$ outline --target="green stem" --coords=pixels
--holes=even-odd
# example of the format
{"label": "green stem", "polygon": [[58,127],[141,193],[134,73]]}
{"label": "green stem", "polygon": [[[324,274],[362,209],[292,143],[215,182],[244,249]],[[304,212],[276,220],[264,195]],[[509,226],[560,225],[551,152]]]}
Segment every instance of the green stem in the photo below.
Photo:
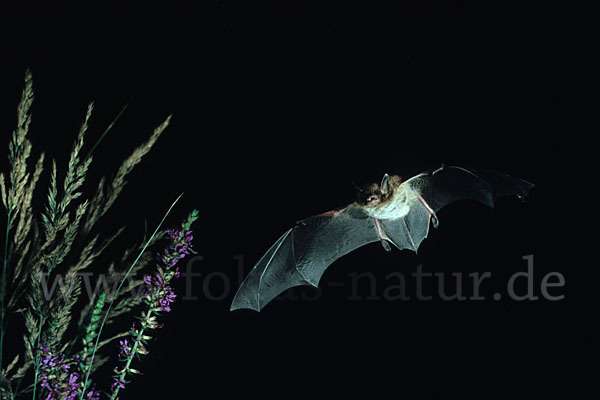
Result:
{"label": "green stem", "polygon": [[[137,351],[138,346],[142,339],[145,328],[150,320],[153,312],[151,308],[146,315],[136,336],[128,358],[118,378],[120,381],[125,379],[127,372],[134,357]],[[117,385],[114,391],[111,395],[110,400],[116,399],[119,391],[121,387]]]}
{"label": "green stem", "polygon": [[39,316],[40,320],[37,338],[37,346],[35,350],[34,348],[35,354],[35,361],[34,369],[35,367],[34,382],[32,400],[36,400],[36,395],[37,383],[39,372],[39,353],[40,341],[43,321],[41,313]]}
{"label": "green stem", "polygon": [[0,294],[0,371],[2,368],[3,346],[4,337],[6,328],[5,323],[5,302],[6,280],[6,272],[8,261],[8,250],[9,232],[11,220],[11,210],[8,206],[7,221],[5,236],[5,241],[4,256],[2,274]]}
{"label": "green stem", "polygon": [[93,152],[106,135],[112,128],[113,126],[121,116],[127,108],[128,107],[130,102],[128,102],[121,110],[108,126],[97,141],[95,143],[89,151],[84,159],[85,160],[86,160],[91,156]]}
{"label": "green stem", "polygon": [[[36,399],[37,380],[39,375],[39,367],[40,369],[39,360],[39,351],[41,339],[41,335],[43,324],[43,315],[40,310],[39,317],[40,319],[38,332],[37,337],[37,342],[36,347],[34,350],[35,354],[34,367],[34,380],[33,393],[32,400]],[[50,270],[54,268],[55,264],[48,270],[46,280],[49,281],[50,277]]]}
{"label": "green stem", "polygon": [[[89,379],[89,375],[92,369],[94,359],[101,334],[103,328],[112,307],[123,285],[129,274],[140,258],[145,251],[147,247],[159,230],[168,215],[174,206],[184,194],[182,192],[171,205],[165,214],[153,233],[144,246],[122,279],[110,302],[98,331],[89,364],[89,368],[87,372],[83,386],[84,389],[86,388]],[[80,400],[84,400],[85,389],[81,391]]]}

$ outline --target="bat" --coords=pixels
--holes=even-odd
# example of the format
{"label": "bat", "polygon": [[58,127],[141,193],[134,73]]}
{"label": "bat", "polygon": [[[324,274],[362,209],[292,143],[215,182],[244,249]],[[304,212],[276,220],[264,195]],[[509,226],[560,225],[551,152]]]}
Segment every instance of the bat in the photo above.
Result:
{"label": "bat", "polygon": [[439,222],[436,213],[447,204],[461,200],[474,200],[493,208],[495,199],[504,196],[516,196],[523,200],[535,185],[524,180],[492,171],[454,166],[443,166],[435,170],[421,173],[403,182],[399,176],[385,174],[379,185],[375,183],[363,188],[356,185],[358,199],[350,205],[301,220],[279,238],[259,260],[241,284],[233,300],[230,310],[243,309],[261,310],[277,295],[290,288],[302,285],[317,286],[325,270],[338,258],[368,243],[380,242],[386,251],[391,251],[391,244],[401,250],[408,249],[417,252],[422,241],[428,236],[430,224],[437,229]]}

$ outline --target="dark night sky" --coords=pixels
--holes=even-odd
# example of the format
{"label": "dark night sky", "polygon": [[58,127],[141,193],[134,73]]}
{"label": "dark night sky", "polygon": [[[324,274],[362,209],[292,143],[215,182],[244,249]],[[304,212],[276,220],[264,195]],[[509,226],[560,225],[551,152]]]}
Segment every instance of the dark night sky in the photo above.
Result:
{"label": "dark night sky", "polygon": [[[47,3],[41,7],[0,12],[1,96],[0,132],[11,132],[25,68],[33,69],[36,98],[31,136],[35,146],[65,164],[88,100],[97,104],[89,135],[95,139],[128,100],[130,108],[98,149],[91,181],[115,171],[121,160],[171,112],[174,122],[136,172],[106,225],[109,233],[119,224],[127,223],[126,239],[136,240],[143,233],[144,217],[153,226],[180,191],[186,193],[168,221],[173,225],[193,207],[201,209],[194,245],[205,261],[193,265],[203,276],[192,281],[197,301],[180,301],[169,315],[137,377],[121,398],[151,398],[219,396],[358,396],[373,398],[470,394],[524,398],[548,392],[548,399],[584,390],[594,375],[586,360],[598,347],[590,331],[592,281],[582,278],[593,265],[578,262],[579,251],[567,253],[575,223],[567,213],[556,221],[556,210],[569,211],[561,185],[582,163],[576,156],[586,147],[584,138],[590,122],[591,58],[596,49],[588,45],[593,28],[586,9],[561,2],[498,2],[494,6],[473,2],[388,6],[378,2],[218,1]],[[379,244],[371,244],[337,261],[324,275],[319,300],[275,300],[261,313],[227,311],[239,281],[235,257],[243,254],[246,273],[277,237],[297,220],[353,201],[352,183],[379,180],[385,171],[407,177],[443,163],[485,167],[537,183],[528,203],[504,198],[493,211],[472,203],[457,203],[440,212],[441,227],[424,243],[418,256],[405,251],[386,254]],[[491,271],[492,277],[486,301],[426,301],[352,300],[352,275],[372,271],[379,295],[386,287],[386,277],[397,270],[410,275],[420,263],[427,272],[464,273]],[[565,275],[564,301],[492,301],[491,294],[503,288],[513,273],[527,269],[523,256],[533,253],[536,295],[543,275],[553,271]],[[294,290],[294,296],[315,296],[314,289]],[[357,289],[366,298],[370,289],[362,280]],[[204,284],[213,296],[219,301],[202,296]],[[343,287],[327,286],[332,282],[345,282]]]}

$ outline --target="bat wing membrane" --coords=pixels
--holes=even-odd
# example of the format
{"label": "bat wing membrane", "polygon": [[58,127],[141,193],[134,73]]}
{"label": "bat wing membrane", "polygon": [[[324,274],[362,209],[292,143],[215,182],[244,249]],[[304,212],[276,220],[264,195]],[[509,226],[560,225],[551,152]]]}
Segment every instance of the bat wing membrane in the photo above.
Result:
{"label": "bat wing membrane", "polygon": [[526,197],[533,184],[521,179],[487,170],[467,168],[452,166],[444,166],[432,172],[419,175],[406,182],[420,193],[423,198],[433,210],[437,211],[446,205],[455,201],[468,199],[480,202],[492,208],[495,200],[500,197],[514,195],[522,199]]}
{"label": "bat wing membrane", "polygon": [[257,263],[242,283],[232,303],[231,310],[247,308],[259,311],[269,302],[279,294],[292,287],[303,285],[317,286],[320,279],[327,268],[338,258],[366,244],[380,240],[373,219],[369,218],[357,207],[351,205],[341,210],[312,217],[298,222],[294,227],[283,234]]}

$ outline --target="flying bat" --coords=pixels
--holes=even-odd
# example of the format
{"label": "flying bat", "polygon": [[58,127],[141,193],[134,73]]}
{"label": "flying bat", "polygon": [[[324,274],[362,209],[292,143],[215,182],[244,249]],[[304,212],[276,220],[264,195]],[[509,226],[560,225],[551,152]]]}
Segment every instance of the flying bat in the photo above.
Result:
{"label": "flying bat", "polygon": [[496,199],[503,196],[516,196],[522,200],[535,185],[524,180],[492,171],[454,166],[443,166],[435,170],[421,173],[403,182],[399,176],[385,174],[379,185],[375,183],[363,188],[357,186],[357,200],[348,206],[330,211],[299,221],[279,238],[256,264],[243,281],[232,302],[231,311],[244,308],[259,311],[281,292],[293,287],[303,285],[317,286],[325,270],[338,258],[366,244],[380,241],[386,251],[391,251],[390,243],[399,249],[407,249],[417,252],[421,243],[428,235],[430,224],[436,229],[439,223],[437,215],[438,210],[452,202],[465,199],[478,201],[492,208]]}

